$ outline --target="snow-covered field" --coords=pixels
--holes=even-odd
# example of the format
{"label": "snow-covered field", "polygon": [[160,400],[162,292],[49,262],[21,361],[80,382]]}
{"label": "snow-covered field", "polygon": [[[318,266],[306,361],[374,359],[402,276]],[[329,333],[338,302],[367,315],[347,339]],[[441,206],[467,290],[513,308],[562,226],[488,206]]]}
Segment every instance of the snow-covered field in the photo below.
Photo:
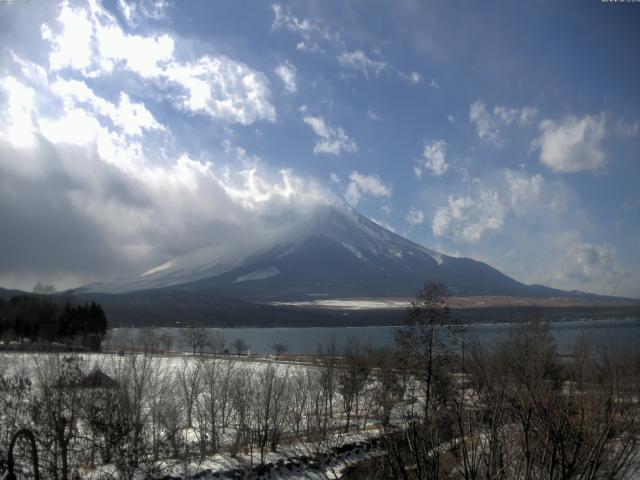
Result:
{"label": "snow-covered field", "polygon": [[[379,413],[375,404],[376,384],[372,375],[358,387],[357,413],[351,409],[347,420],[343,394],[339,393],[339,376],[337,364],[331,365],[328,378],[326,367],[309,363],[276,361],[271,358],[238,358],[198,355],[98,354],[73,355],[84,376],[98,370],[118,383],[117,394],[109,392],[112,411],[99,413],[100,425],[106,416],[117,431],[130,431],[128,421],[138,418],[140,427],[140,472],[152,473],[151,478],[310,478],[338,478],[343,467],[377,453],[366,440],[378,434]],[[0,420],[6,428],[0,440],[0,446],[7,443],[7,433],[19,425],[38,430],[43,427],[34,425],[30,406],[41,408],[47,401],[53,415],[72,416],[76,426],[70,442],[70,462],[83,478],[94,480],[119,477],[118,462],[113,460],[119,449],[105,452],[106,433],[95,429],[95,411],[90,407],[109,387],[99,386],[93,389],[69,387],[70,392],[47,390],[50,385],[59,385],[68,367],[67,356],[42,353],[0,353],[0,378],[27,378],[33,383],[22,392],[25,402],[20,406],[6,397],[1,398]],[[133,441],[130,433],[119,440],[125,444]],[[118,412],[120,408],[132,409],[123,416]],[[46,467],[52,460],[46,456],[42,463]],[[50,432],[45,435],[54,444]]]}

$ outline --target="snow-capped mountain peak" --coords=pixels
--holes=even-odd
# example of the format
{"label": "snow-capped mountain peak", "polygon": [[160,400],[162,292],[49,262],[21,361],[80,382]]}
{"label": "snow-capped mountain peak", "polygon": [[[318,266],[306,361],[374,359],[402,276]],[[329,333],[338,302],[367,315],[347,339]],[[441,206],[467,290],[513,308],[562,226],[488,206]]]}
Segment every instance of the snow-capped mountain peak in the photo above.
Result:
{"label": "snow-capped mountain peak", "polygon": [[205,247],[170,260],[148,270],[135,278],[87,286],[88,291],[114,293],[171,287],[202,292],[218,293],[230,296],[270,299],[297,298],[318,295],[333,297],[413,296],[426,280],[443,281],[456,293],[513,293],[526,287],[485,264],[469,259],[451,257],[426,248],[388,230],[348,207],[338,206],[322,206],[302,218],[283,233],[273,238],[262,238],[258,231],[252,238],[229,245]]}

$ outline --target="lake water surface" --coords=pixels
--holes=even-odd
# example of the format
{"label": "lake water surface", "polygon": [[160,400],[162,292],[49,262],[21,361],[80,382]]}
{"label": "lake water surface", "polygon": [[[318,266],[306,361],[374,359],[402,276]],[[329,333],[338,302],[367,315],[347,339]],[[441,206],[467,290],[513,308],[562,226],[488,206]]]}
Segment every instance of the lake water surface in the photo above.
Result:
{"label": "lake water surface", "polygon": [[[240,337],[249,345],[251,353],[262,354],[273,354],[273,344],[284,344],[288,353],[301,354],[315,353],[320,345],[325,345],[334,339],[340,349],[350,337],[358,339],[361,344],[377,346],[388,345],[394,341],[394,330],[398,327],[382,326],[369,327],[320,327],[298,328],[218,328],[229,344]],[[550,331],[561,353],[566,353],[571,345],[578,339],[585,336],[590,338],[598,345],[610,344],[614,346],[640,348],[640,318],[626,318],[556,322],[550,323]],[[476,341],[489,345],[504,340],[515,326],[508,324],[477,324],[466,327],[464,334],[457,334],[464,338],[465,343]],[[104,345],[132,344],[137,336],[142,334],[143,330],[136,328],[117,328],[110,331]],[[179,328],[158,328],[153,330],[158,334],[169,334],[173,338],[172,351],[189,351],[188,347],[182,340]]]}

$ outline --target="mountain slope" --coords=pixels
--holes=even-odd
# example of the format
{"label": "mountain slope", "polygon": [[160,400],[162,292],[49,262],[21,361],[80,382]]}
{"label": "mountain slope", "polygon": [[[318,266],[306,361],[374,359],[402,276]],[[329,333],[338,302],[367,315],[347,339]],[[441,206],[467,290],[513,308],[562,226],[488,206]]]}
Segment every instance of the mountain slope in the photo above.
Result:
{"label": "mountain slope", "polygon": [[248,241],[226,247],[208,247],[174,259],[135,278],[88,286],[81,291],[99,293],[120,293],[169,287],[186,292],[221,295],[232,298],[266,301],[305,299],[312,297],[336,298],[359,297],[413,297],[422,284],[428,280],[445,282],[453,295],[510,295],[541,296],[567,293],[538,286],[527,286],[505,275],[488,265],[468,258],[458,258],[444,255],[421,246],[388,230],[350,209],[339,207],[320,207],[309,217],[277,238]]}

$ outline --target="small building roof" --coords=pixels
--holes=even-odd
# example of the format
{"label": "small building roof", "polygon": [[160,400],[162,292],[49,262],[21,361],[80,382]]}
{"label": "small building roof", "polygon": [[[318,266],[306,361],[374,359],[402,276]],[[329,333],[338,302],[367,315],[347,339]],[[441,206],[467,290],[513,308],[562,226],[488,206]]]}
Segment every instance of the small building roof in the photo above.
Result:
{"label": "small building roof", "polygon": [[100,370],[97,368],[88,374],[77,383],[80,388],[102,388],[113,389],[119,386],[118,382]]}

